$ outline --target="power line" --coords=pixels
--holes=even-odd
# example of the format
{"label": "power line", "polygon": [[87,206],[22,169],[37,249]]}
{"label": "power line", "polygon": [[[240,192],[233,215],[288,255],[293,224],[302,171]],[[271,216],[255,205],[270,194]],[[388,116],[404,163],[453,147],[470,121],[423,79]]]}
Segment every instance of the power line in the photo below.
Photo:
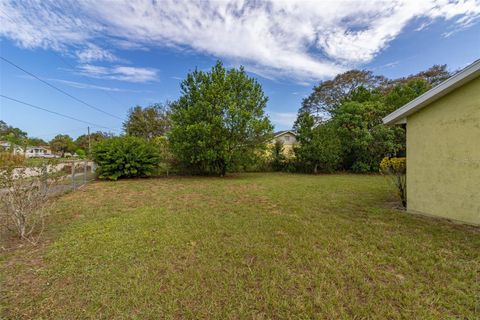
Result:
{"label": "power line", "polygon": [[84,101],[55,86],[52,84],[44,80],[32,73],[17,65],[11,61],[1,56],[0,55],[0,59],[1,59],[6,62],[18,69],[31,76],[45,84],[58,91],[83,104],[93,109],[120,120],[124,120],[123,119],[117,116],[107,112]]}
{"label": "power line", "polygon": [[[29,32],[20,25],[11,17],[2,10],[0,8],[0,12],[5,16],[18,27],[28,34]],[[73,65],[68,62],[59,54],[58,54],[54,51],[49,50],[49,52],[58,57],[64,64],[73,69],[75,68]],[[129,107],[125,105],[119,100],[112,95],[105,91],[101,90],[102,93],[109,97],[117,103],[119,103],[124,106],[124,107],[129,108]],[[96,85],[86,77],[84,79],[92,85]]]}
{"label": "power line", "polygon": [[0,97],[19,103],[30,107],[60,116],[66,118],[80,122],[91,125],[96,127],[108,129],[112,129],[111,128],[103,126],[90,122],[86,121],[70,116],[54,111],[41,107],[10,97],[0,94]]}

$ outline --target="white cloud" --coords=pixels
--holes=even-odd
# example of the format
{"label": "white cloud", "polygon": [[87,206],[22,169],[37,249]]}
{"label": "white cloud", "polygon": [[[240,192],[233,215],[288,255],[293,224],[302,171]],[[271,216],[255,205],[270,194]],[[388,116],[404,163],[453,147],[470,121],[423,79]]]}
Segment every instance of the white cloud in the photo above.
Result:
{"label": "white cloud", "polygon": [[76,55],[81,63],[86,63],[96,61],[107,61],[112,62],[121,60],[109,51],[101,48],[94,44],[88,44],[87,47],[76,51]]}
{"label": "white cloud", "polygon": [[151,68],[146,68],[123,66],[119,66],[107,67],[88,64],[81,64],[78,68],[80,74],[96,78],[116,80],[132,82],[144,82],[153,81],[157,80],[158,70]]}
{"label": "white cloud", "polygon": [[248,70],[267,77],[285,77],[307,81],[331,76],[349,67],[369,62],[403,31],[412,20],[419,24],[419,29],[427,27],[435,19],[451,20],[446,35],[477,23],[480,18],[480,0],[440,0],[315,1],[296,0],[286,1],[251,1],[243,0],[221,1],[185,1],[173,0],[151,1],[101,1],[95,0],[22,2],[5,0],[0,2],[0,9],[13,19],[3,19],[0,29],[0,35],[13,39],[21,46],[29,48],[39,47],[66,50],[74,47],[83,63],[98,60],[113,61],[113,53],[97,46],[93,51],[91,45],[101,41],[122,49],[141,50],[152,46],[171,47],[205,53],[246,65]]}
{"label": "white cloud", "polygon": [[269,112],[270,120],[275,124],[283,128],[292,128],[295,121],[297,117],[297,113],[285,112]]}

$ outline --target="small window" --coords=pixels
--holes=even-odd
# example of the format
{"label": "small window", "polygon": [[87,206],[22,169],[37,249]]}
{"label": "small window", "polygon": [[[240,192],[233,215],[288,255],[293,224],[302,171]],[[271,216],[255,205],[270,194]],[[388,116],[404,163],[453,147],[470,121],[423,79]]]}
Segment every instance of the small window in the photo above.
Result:
{"label": "small window", "polygon": [[286,141],[290,141],[290,137],[289,136],[285,136],[284,139]]}

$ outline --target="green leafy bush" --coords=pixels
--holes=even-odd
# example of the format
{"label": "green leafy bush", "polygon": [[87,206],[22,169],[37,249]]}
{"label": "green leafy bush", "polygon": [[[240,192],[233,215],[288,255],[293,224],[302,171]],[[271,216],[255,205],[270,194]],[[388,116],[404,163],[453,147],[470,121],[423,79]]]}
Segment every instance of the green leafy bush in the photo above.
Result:
{"label": "green leafy bush", "polygon": [[100,179],[116,180],[120,178],[145,177],[151,176],[157,171],[160,161],[160,157],[158,148],[155,144],[151,143],[144,139],[130,136],[124,136],[107,139],[95,145],[93,154],[94,160],[98,166],[97,172]]}
{"label": "green leafy bush", "polygon": [[82,149],[77,149],[75,152],[80,159],[85,159],[86,157],[86,152]]}

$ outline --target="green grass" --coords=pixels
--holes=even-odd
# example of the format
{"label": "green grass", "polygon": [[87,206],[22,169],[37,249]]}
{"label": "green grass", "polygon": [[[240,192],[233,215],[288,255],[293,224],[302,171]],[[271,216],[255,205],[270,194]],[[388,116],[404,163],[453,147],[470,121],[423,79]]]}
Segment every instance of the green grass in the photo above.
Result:
{"label": "green grass", "polygon": [[478,313],[480,234],[477,229],[439,220],[411,215],[395,209],[394,190],[383,177],[352,175],[297,175],[273,174],[244,174],[221,178],[174,178],[95,183],[60,198],[53,207],[43,245],[36,247],[24,246],[4,251],[2,258],[1,309],[4,318],[83,319],[311,319],[449,319],[474,319]]}

